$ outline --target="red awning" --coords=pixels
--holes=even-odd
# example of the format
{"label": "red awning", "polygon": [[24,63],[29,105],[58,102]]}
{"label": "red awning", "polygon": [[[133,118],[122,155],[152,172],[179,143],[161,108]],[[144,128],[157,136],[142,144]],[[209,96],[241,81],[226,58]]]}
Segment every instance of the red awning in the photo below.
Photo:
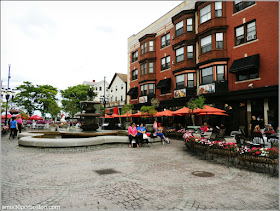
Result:
{"label": "red awning", "polygon": [[182,108],[178,110],[173,112],[173,115],[177,115],[180,114],[178,115],[187,114],[191,113],[191,110],[189,108],[185,107]]}
{"label": "red awning", "polygon": [[209,112],[211,113],[216,112],[220,113],[223,112],[227,112],[224,110],[216,108],[206,105],[202,108],[204,109],[200,109],[200,108],[194,110],[193,112],[194,114],[203,113],[209,113]]}
{"label": "red awning", "polygon": [[166,111],[158,112],[152,116],[156,117],[169,116],[173,116],[173,113],[175,112],[168,110],[164,110]]}

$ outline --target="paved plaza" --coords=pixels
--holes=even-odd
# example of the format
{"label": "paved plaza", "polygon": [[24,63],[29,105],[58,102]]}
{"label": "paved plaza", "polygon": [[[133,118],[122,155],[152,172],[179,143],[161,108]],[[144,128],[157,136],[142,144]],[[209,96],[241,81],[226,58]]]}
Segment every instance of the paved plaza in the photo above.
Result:
{"label": "paved plaza", "polygon": [[[130,148],[126,145],[106,145],[91,147],[67,148],[35,148],[18,146],[17,139],[11,140],[6,136],[1,139],[2,161],[2,205],[19,205],[26,206],[30,205],[53,206],[60,206],[61,210],[186,210],[207,209],[230,210],[279,210],[279,179],[268,174],[258,173],[232,167],[201,159],[185,150],[183,141],[174,140],[168,145],[153,144],[150,148]],[[194,172],[198,173],[202,171],[213,173],[212,177],[197,177]]]}

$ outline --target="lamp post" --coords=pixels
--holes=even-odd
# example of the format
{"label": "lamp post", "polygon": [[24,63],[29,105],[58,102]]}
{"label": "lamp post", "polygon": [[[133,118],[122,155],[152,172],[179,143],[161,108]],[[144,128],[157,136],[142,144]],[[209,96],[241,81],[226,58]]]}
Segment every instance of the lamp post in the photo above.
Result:
{"label": "lamp post", "polygon": [[104,98],[103,102],[104,108],[104,122],[105,120],[106,109],[105,111],[106,104],[105,91],[106,86],[105,88],[105,82],[106,76],[104,76]]}

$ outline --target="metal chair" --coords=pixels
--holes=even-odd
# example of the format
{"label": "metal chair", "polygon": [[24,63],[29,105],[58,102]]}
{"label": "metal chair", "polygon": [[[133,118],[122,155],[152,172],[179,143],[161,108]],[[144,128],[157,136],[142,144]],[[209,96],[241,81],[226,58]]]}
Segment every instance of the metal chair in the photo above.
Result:
{"label": "metal chair", "polygon": [[265,147],[265,142],[262,134],[258,132],[253,132],[251,139],[250,145],[252,146],[250,147],[258,147],[260,146]]}
{"label": "metal chair", "polygon": [[267,142],[270,142],[271,146],[272,148],[274,144],[277,143],[279,144],[279,136],[278,138],[277,134],[272,134],[268,137]]}

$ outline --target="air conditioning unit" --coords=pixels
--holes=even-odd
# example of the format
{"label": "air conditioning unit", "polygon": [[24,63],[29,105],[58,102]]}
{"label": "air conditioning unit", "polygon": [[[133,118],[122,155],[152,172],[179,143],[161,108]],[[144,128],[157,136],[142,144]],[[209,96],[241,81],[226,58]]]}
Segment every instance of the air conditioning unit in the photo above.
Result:
{"label": "air conditioning unit", "polygon": [[174,40],[174,36],[172,36],[172,40]]}

